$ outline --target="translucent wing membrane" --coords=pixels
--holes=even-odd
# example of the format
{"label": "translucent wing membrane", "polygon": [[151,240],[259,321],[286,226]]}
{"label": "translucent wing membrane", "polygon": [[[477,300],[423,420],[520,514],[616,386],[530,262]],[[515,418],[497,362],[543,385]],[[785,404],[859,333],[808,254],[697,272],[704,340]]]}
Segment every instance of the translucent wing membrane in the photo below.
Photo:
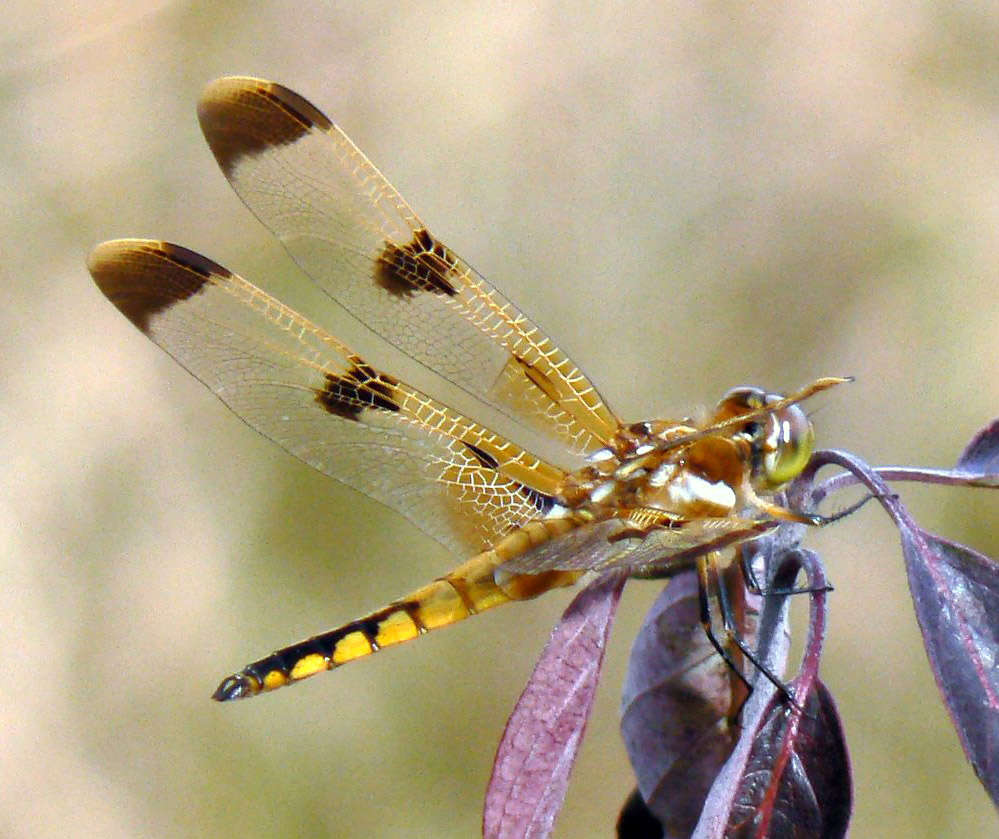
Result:
{"label": "translucent wing membrane", "polygon": [[209,84],[198,106],[202,129],[219,165],[245,203],[279,239],[302,269],[328,294],[384,339],[488,405],[579,454],[610,440],[619,423],[591,382],[542,331],[456,254],[435,238],[393,187],[338,127],[300,96],[276,84],[252,78],[230,77]]}
{"label": "translucent wing membrane", "polygon": [[725,518],[708,518],[684,523],[675,527],[657,527],[646,532],[637,532],[627,518],[614,518],[584,525],[561,539],[505,561],[498,572],[503,577],[564,571],[626,569],[634,577],[661,577],[670,576],[692,566],[697,558],[715,550],[721,550],[757,536],[776,526],[778,522],[770,519],[751,520],[734,516]]}
{"label": "translucent wing membrane", "polygon": [[91,255],[88,266],[99,288],[133,323],[195,375],[247,423],[308,464],[393,508],[441,543],[461,553],[483,549],[517,526],[546,514],[563,473],[478,424],[370,365],[331,335],[242,278],[198,254],[161,241],[121,240],[103,243]]}

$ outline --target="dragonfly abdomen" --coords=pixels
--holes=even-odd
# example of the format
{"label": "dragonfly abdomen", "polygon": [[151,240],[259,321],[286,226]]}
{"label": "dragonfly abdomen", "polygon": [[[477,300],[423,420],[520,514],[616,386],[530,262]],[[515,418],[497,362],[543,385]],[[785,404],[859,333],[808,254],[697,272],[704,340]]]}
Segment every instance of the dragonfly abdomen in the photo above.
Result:
{"label": "dragonfly abdomen", "polygon": [[329,631],[277,651],[223,680],[213,695],[217,701],[228,701],[272,690],[376,652],[385,647],[411,640],[429,631],[449,625],[506,602],[534,597],[553,588],[575,583],[582,571],[549,571],[538,574],[519,574],[503,579],[502,586],[496,582],[495,571],[501,564],[531,548],[548,541],[573,526],[569,521],[533,521],[508,535],[492,548],[477,555],[445,575],[374,612]]}

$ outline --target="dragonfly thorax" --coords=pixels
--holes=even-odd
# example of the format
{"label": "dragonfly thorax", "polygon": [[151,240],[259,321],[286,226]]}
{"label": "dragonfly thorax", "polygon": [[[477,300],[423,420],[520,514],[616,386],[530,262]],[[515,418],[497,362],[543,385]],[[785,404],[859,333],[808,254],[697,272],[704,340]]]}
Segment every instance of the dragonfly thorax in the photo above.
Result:
{"label": "dragonfly thorax", "polygon": [[645,519],[658,510],[663,522],[678,523],[696,518],[729,516],[755,504],[758,492],[771,493],[800,473],[812,453],[812,427],[800,406],[783,404],[768,413],[765,409],[782,401],[783,397],[758,388],[744,387],[731,390],[723,397],[712,415],[702,422],[655,420],[622,427],[609,444],[588,454],[586,466],[566,477],[557,497],[560,506],[597,518],[638,516]]}

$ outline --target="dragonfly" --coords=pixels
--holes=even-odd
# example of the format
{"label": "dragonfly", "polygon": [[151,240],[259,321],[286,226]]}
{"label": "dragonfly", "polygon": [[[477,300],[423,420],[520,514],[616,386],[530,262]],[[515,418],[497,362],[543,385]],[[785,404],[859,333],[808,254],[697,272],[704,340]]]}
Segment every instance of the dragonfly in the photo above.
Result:
{"label": "dragonfly", "polygon": [[[277,689],[493,608],[573,584],[589,572],[660,578],[694,567],[705,590],[722,552],[786,521],[821,524],[821,516],[789,509],[778,494],[806,465],[814,444],[814,429],[800,402],[847,379],[824,377],[787,396],[745,386],[728,391],[713,410],[693,418],[625,423],[613,412],[590,379],[533,321],[438,238],[345,133],[305,98],[276,83],[248,77],[226,77],[208,84],[198,104],[200,126],[218,164],[237,193],[320,289],[378,336],[459,390],[484,416],[503,417],[514,431],[503,435],[375,366],[317,324],[220,264],[178,245],[156,240],[125,239],[102,242],[90,255],[87,266],[101,292],[137,327],[213,391],[243,421],[305,463],[396,511],[466,561],[433,581],[358,619],[272,653],[223,679],[212,697],[222,702]],[[543,442],[556,456],[538,456],[519,437]]]}

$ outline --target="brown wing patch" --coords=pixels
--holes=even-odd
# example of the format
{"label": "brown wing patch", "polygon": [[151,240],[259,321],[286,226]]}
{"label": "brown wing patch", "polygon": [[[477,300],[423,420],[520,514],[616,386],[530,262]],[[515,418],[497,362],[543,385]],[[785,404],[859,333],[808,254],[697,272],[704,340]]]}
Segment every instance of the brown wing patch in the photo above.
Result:
{"label": "brown wing patch", "polygon": [[[533,509],[538,517],[546,515],[553,508],[555,501],[553,496],[538,490],[519,481],[508,479],[510,487],[520,495]],[[461,444],[469,451],[482,467],[500,472],[500,465],[497,459],[481,448],[462,439]]]}
{"label": "brown wing patch", "polygon": [[447,276],[453,272],[457,259],[451,251],[424,228],[415,231],[412,241],[402,246],[387,241],[383,252],[375,259],[375,283],[396,297],[409,297],[422,290],[454,297],[458,292]]}
{"label": "brown wing patch", "polygon": [[495,470],[499,468],[499,464],[496,458],[486,452],[479,447],[465,441],[461,441],[464,446],[468,449],[483,467]]}
{"label": "brown wing patch", "polygon": [[113,240],[98,245],[88,258],[88,268],[101,291],[137,328],[148,335],[150,319],[158,313],[195,295],[205,287],[213,275],[224,278],[231,276],[229,271],[211,260],[183,247],[160,241]]}
{"label": "brown wing patch", "polygon": [[539,517],[545,516],[552,510],[555,505],[555,498],[521,483],[518,490],[528,503],[536,509]]}
{"label": "brown wing patch", "polygon": [[556,387],[548,377],[534,366],[521,357],[515,356],[513,359],[523,373],[531,383],[545,394],[553,403],[557,404],[561,401],[559,393]]}
{"label": "brown wing patch", "polygon": [[372,409],[394,412],[400,411],[400,404],[396,400],[395,391],[400,382],[387,375],[379,372],[363,362],[358,361],[344,376],[327,372],[325,388],[316,391],[316,400],[328,412],[349,420],[358,420],[363,410]]}
{"label": "brown wing patch", "polygon": [[304,98],[276,83],[244,77],[228,77],[211,82],[203,92],[198,107],[199,120],[204,134],[221,169],[228,177],[242,158],[259,154],[275,146],[291,144],[313,129],[328,131],[333,127],[329,119]]}

